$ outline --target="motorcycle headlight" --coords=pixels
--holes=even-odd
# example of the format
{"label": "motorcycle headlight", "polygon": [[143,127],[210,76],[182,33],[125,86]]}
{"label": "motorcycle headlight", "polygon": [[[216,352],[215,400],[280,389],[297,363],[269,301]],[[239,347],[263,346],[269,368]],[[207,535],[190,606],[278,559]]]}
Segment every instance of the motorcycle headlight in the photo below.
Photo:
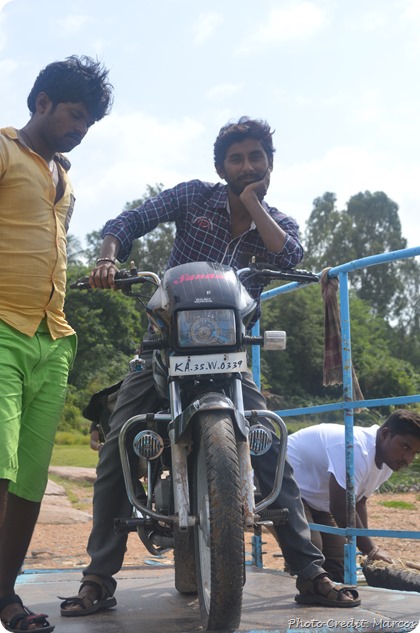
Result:
{"label": "motorcycle headlight", "polygon": [[231,346],[235,344],[236,340],[236,324],[234,311],[229,309],[209,309],[207,310],[196,310],[178,311],[177,319],[178,344],[180,348],[196,348],[210,346],[216,347]]}

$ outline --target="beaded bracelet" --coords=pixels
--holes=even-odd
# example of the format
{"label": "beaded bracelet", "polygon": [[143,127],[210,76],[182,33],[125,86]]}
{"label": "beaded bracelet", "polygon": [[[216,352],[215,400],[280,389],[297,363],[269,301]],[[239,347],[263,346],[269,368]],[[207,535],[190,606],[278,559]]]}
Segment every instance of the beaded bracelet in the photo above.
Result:
{"label": "beaded bracelet", "polygon": [[111,262],[114,266],[116,262],[116,260],[115,259],[109,258],[100,258],[96,260],[96,264],[99,264],[101,262]]}

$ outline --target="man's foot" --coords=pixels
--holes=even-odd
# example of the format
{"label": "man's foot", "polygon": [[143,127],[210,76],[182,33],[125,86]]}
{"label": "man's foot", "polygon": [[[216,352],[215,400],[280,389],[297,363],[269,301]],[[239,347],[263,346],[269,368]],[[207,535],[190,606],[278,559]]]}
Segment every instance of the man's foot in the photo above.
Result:
{"label": "man's foot", "polygon": [[60,606],[60,612],[63,617],[76,617],[90,615],[102,610],[109,610],[117,604],[115,597],[109,592],[105,585],[95,581],[89,580],[85,580],[81,585],[78,595],[67,598],[60,597],[63,601]]}
{"label": "man's foot", "polygon": [[308,579],[303,581],[297,580],[296,586],[300,593],[295,596],[295,601],[302,604],[308,604],[339,607],[342,608],[359,606],[361,602],[357,591],[352,587],[344,586],[336,586],[326,574],[322,574],[312,579]]}
{"label": "man's foot", "polygon": [[51,633],[55,627],[49,624],[46,614],[35,614],[27,608],[23,606],[22,602],[18,595],[11,594],[0,599],[0,616],[1,622],[5,630],[14,633],[18,633],[21,631],[30,631],[46,633]]}
{"label": "man's foot", "polygon": [[[314,586],[317,593],[322,596],[327,597],[331,590],[336,591],[337,588],[333,581],[327,576],[322,576],[314,578]],[[354,595],[349,591],[344,590],[340,595],[339,601],[354,601]]]}

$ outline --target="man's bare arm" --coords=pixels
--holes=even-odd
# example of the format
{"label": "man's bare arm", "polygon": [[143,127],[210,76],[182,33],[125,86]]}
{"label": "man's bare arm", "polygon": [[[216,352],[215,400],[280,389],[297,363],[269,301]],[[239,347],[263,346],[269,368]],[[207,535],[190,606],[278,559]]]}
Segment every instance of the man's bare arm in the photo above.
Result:
{"label": "man's bare arm", "polygon": [[106,289],[107,288],[115,288],[114,278],[117,271],[116,264],[116,260],[120,246],[120,243],[118,239],[111,235],[106,235],[101,245],[100,254],[97,260],[96,265],[91,272],[89,278],[90,285],[93,287]]}
{"label": "man's bare arm", "polygon": [[[330,511],[339,527],[347,527],[346,506],[346,490],[339,485],[333,474],[330,474],[329,488],[330,494]],[[376,546],[373,540],[368,536],[359,536],[357,539],[357,545],[362,553],[369,556],[373,560],[383,560],[391,563],[392,559],[386,551]],[[356,528],[368,528],[367,505],[367,500],[364,496],[356,505]]]}
{"label": "man's bare arm", "polygon": [[263,179],[248,185],[241,194],[239,198],[253,220],[262,239],[265,245],[270,252],[280,253],[283,250],[287,235],[283,230],[266,211],[261,203],[267,192],[270,180],[270,170],[268,169]]}

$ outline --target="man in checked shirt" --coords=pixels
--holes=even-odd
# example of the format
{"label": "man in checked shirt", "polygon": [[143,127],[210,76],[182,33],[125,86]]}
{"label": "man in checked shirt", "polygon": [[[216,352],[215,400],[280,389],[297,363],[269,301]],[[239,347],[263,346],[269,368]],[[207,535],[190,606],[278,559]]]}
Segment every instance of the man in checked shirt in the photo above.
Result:
{"label": "man in checked shirt", "polygon": [[[214,162],[217,173],[226,183],[212,184],[196,180],[180,184],[147,201],[136,209],[125,211],[105,224],[100,255],[90,277],[91,286],[99,288],[113,288],[117,259],[124,262],[130,254],[133,240],[151,232],[160,222],[176,222],[176,235],[167,268],[189,262],[202,261],[218,262],[238,269],[247,264],[252,255],[279,267],[292,269],[301,261],[303,254],[296,221],[265,202],[273,164],[273,135],[267,122],[242,117],[237,123],[229,123],[221,129],[214,145]],[[130,517],[132,508],[126,496],[118,446],[118,436],[123,423],[135,414],[160,410],[159,399],[154,387],[151,368],[139,372],[132,372],[124,379],[110,423],[110,431],[100,452],[94,491],[93,526],[87,548],[92,561],[84,571],[78,596],[66,599],[61,606],[61,615],[71,617],[82,616],[113,607],[117,603],[114,594],[117,583],[113,577],[123,565],[127,534],[114,534],[113,517]],[[282,490],[272,507],[289,508],[288,524],[274,528],[285,558],[292,572],[297,575],[297,602],[340,607],[356,606],[360,604],[356,590],[336,589],[322,567],[324,556],[312,543],[299,492],[290,467],[286,461]],[[262,492],[271,490],[277,459],[278,442],[262,459],[253,458],[253,467]],[[245,409],[266,409],[266,403],[248,371],[242,374]],[[247,286],[247,290],[258,300],[263,286]]]}

